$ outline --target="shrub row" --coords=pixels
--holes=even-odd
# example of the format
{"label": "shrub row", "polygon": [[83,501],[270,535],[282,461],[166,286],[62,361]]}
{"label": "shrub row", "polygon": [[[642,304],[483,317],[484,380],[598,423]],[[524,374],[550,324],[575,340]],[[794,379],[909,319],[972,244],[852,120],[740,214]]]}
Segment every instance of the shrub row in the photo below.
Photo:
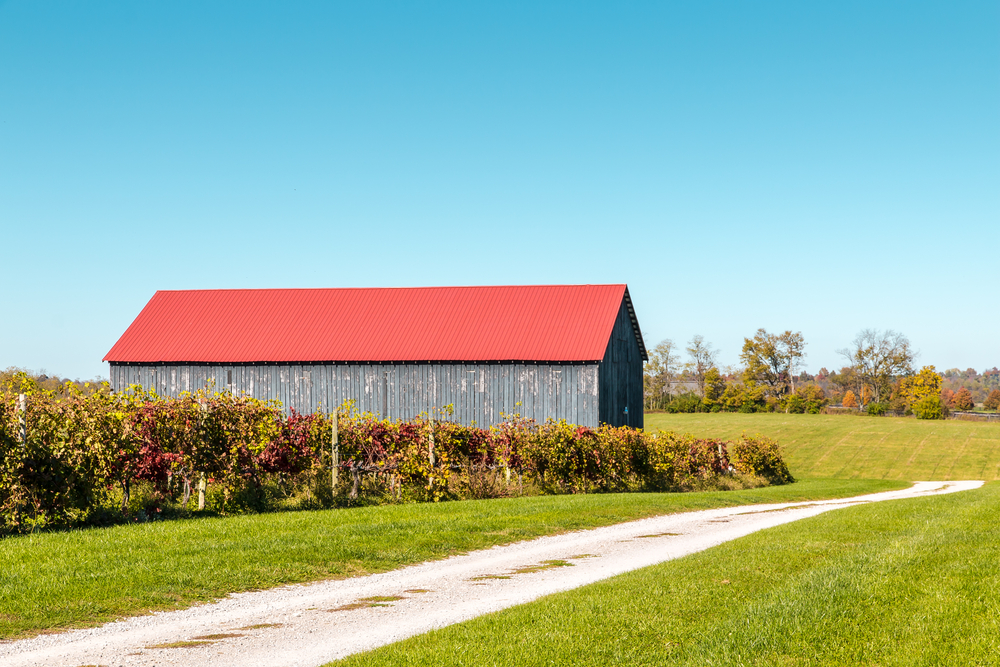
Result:
{"label": "shrub row", "polygon": [[722,388],[706,387],[704,398],[693,392],[685,392],[672,397],[664,405],[664,411],[671,413],[698,413],[721,412],[761,413],[819,414],[829,402],[823,390],[818,385],[810,384],[801,386],[794,392],[778,398],[767,394],[763,386],[734,382],[726,382]]}
{"label": "shrub row", "polygon": [[22,412],[17,394],[9,390],[0,396],[0,532],[23,532],[49,527],[153,518],[192,511],[198,489],[207,489],[207,510],[228,513],[290,507],[317,507],[379,502],[405,502],[542,493],[572,493],[682,490],[704,486],[715,480],[740,478],[747,484],[792,481],[775,443],[767,438],[746,436],[734,443],[605,426],[592,429],[551,421],[541,425],[515,417],[490,428],[470,427],[426,415],[402,422],[355,412],[349,403],[337,409],[337,460],[333,450],[334,421],[332,415],[285,413],[280,404],[220,393],[198,393],[163,399],[135,387],[115,395],[105,390],[87,396],[69,386],[62,392],[29,391]]}

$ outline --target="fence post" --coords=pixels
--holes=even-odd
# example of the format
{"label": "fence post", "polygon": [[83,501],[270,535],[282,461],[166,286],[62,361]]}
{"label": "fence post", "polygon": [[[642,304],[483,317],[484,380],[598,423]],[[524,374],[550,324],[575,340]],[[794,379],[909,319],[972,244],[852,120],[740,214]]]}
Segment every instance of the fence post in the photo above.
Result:
{"label": "fence post", "polygon": [[332,492],[335,497],[338,483],[339,467],[339,444],[338,421],[338,414],[336,410],[332,413],[332,431],[331,454],[331,476]]}
{"label": "fence post", "polygon": [[20,441],[22,445],[26,445],[26,396],[24,393],[20,393],[18,399],[19,425],[19,431]]}

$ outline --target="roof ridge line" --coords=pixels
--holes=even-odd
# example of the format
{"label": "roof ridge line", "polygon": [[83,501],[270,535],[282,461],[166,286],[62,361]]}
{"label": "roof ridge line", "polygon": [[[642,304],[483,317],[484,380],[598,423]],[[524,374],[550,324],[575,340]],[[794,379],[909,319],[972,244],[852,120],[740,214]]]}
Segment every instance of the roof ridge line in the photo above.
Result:
{"label": "roof ridge line", "polygon": [[441,285],[386,287],[275,287],[253,288],[195,288],[173,289],[157,289],[155,293],[166,292],[234,292],[241,291],[245,292],[278,291],[328,291],[335,290],[339,291],[386,290],[419,290],[460,289],[500,288],[567,287],[627,287],[627,283],[565,283],[537,284],[533,283],[516,285],[511,284],[455,285],[451,286]]}

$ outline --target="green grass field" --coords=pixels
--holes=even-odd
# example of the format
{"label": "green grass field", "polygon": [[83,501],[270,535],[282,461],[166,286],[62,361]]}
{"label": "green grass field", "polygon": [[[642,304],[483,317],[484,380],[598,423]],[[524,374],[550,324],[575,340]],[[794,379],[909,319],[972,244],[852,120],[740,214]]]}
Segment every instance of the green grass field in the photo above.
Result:
{"label": "green grass field", "polygon": [[709,413],[705,414],[649,414],[645,416],[646,429],[665,429],[703,437],[736,438],[743,432],[759,433],[778,439],[792,473],[796,478],[868,478],[911,481],[971,479],[1000,480],[1000,423],[971,422],[954,420],[925,421],[909,418],[875,417],[844,415],[806,415]]}
{"label": "green grass field", "polygon": [[534,537],[681,511],[758,503],[842,497],[906,486],[892,481],[818,481],[741,491],[670,494],[620,494],[530,497],[501,500],[420,504],[186,520],[0,538],[0,640],[53,629],[94,625],[125,615],[180,607],[224,596],[229,593],[305,581],[390,570],[401,566]]}
{"label": "green grass field", "polygon": [[948,496],[881,503],[839,510],[754,534],[693,555],[449,627],[331,664],[347,667],[391,667],[446,664],[458,666],[625,665],[762,665],[800,666],[995,665],[1000,663],[1000,561],[997,557],[996,515],[1000,502],[1000,483]]}

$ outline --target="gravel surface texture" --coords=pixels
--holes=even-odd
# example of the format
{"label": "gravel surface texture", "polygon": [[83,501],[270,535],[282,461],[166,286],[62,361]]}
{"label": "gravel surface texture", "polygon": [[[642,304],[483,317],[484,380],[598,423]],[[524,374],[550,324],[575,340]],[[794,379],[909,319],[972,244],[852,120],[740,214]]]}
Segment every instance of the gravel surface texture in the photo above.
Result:
{"label": "gravel surface texture", "polygon": [[92,629],[68,631],[0,645],[0,664],[10,667],[37,666],[210,664],[214,667],[313,666],[438,628],[702,550],[751,533],[846,506],[968,490],[983,485],[978,481],[918,482],[909,489],[828,501],[746,506],[667,515],[607,527],[540,538],[368,576],[235,594],[217,603],[121,620]]}

